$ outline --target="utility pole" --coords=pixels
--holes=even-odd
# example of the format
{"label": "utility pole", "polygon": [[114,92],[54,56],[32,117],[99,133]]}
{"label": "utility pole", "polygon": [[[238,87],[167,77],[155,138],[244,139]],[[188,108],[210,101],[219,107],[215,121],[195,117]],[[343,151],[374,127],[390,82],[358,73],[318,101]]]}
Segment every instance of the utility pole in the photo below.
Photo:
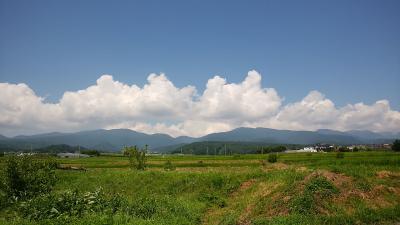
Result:
{"label": "utility pole", "polygon": [[226,157],[226,143],[224,146],[224,153]]}
{"label": "utility pole", "polygon": [[263,156],[263,146],[261,146],[261,153]]}
{"label": "utility pole", "polygon": [[209,147],[207,145],[207,153],[206,153],[208,157],[209,150]]}

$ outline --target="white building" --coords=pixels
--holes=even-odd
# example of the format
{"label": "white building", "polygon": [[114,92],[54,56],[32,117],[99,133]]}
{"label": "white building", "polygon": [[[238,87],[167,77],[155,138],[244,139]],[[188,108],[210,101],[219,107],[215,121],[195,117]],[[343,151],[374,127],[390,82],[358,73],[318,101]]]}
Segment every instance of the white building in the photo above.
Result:
{"label": "white building", "polygon": [[58,153],[57,156],[61,158],[85,158],[90,157],[89,155],[77,153]]}
{"label": "white building", "polygon": [[303,149],[297,150],[289,150],[284,152],[290,153],[294,153],[309,152],[317,152],[317,150],[313,147],[304,147]]}

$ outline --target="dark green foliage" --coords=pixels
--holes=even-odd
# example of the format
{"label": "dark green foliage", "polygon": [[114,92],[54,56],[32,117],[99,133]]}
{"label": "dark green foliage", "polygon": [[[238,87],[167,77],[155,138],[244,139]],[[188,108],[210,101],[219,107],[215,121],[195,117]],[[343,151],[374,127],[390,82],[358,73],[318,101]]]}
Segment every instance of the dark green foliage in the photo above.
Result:
{"label": "dark green foliage", "polygon": [[350,150],[346,147],[342,146],[340,147],[339,147],[338,151],[341,152],[347,152]]}
{"label": "dark green foliage", "polygon": [[79,153],[88,155],[93,156],[100,156],[100,152],[96,150],[83,150]]}
{"label": "dark green foliage", "polygon": [[197,162],[197,166],[200,167],[205,167],[206,166],[204,162],[201,160]]}
{"label": "dark green foliage", "polygon": [[164,165],[164,170],[168,171],[172,171],[176,169],[176,168],[172,163],[170,160],[167,160]]}
{"label": "dark green foliage", "polygon": [[393,143],[392,148],[392,150],[396,151],[400,151],[400,140],[396,139]]}
{"label": "dark green foliage", "polygon": [[24,202],[20,205],[19,210],[22,216],[31,220],[36,220],[56,218],[81,217],[85,214],[97,212],[104,212],[113,214],[118,211],[122,204],[122,198],[118,195],[107,197],[100,187],[99,189],[93,192],[80,193],[78,190],[64,192],[60,194],[45,194]]}
{"label": "dark green foliage", "polygon": [[45,147],[39,148],[34,149],[35,152],[48,153],[63,153],[68,152],[72,153],[76,152],[81,151],[81,152],[87,150],[87,149],[81,146],[72,146],[64,144],[61,144],[57,145],[50,145]]}
{"label": "dark green foliage", "polygon": [[307,214],[311,213],[314,209],[315,205],[314,199],[312,195],[309,193],[307,192],[294,198],[291,203],[290,208],[291,212],[293,212],[301,214]]}
{"label": "dark green foliage", "polygon": [[214,205],[219,207],[222,208],[226,206],[226,202],[225,199],[220,196],[216,194],[210,193],[202,193],[201,195],[200,193],[199,200],[205,202],[206,202],[207,205],[210,206]]}
{"label": "dark green foliage", "polygon": [[324,199],[329,198],[333,195],[339,193],[339,190],[330,182],[324,177],[320,176],[312,178],[305,186],[304,191],[301,195],[296,196],[292,201],[290,205],[290,211],[301,214],[311,214],[316,212],[316,208],[319,203]]}
{"label": "dark green foliage", "polygon": [[339,193],[338,189],[329,181],[324,177],[320,176],[318,177],[316,177],[310,180],[305,187],[305,191],[308,192],[315,194],[317,194],[320,196],[324,197],[328,197],[332,195],[332,194],[336,194]]}
{"label": "dark green foliage", "polygon": [[130,166],[132,169],[143,170],[145,169],[146,165],[146,160],[147,146],[146,144],[146,148],[142,150],[140,150],[136,147],[138,146],[125,147],[123,151],[123,154],[129,158]]}
{"label": "dark green foliage", "polygon": [[8,199],[25,199],[33,197],[42,193],[47,193],[51,191],[56,181],[55,169],[57,168],[57,162],[49,158],[37,158],[33,156],[11,156],[6,159],[0,187],[2,192],[6,195]]}
{"label": "dark green foliage", "polygon": [[[212,141],[205,141],[203,142],[196,142],[182,146],[179,147],[172,151],[172,153],[181,153],[185,154],[206,155],[206,154],[211,155],[225,155],[225,148],[226,150],[226,155],[249,154],[256,154],[275,152],[280,152],[284,151],[288,148],[282,145],[269,145],[264,143],[250,142],[234,142]],[[295,148],[300,146],[294,145],[288,145],[287,147]]]}
{"label": "dark green foliage", "polygon": [[336,158],[339,159],[343,159],[344,157],[344,152],[337,152],[336,154]]}
{"label": "dark green foliage", "polygon": [[269,154],[268,157],[268,162],[273,163],[277,162],[278,157],[277,154],[273,153],[275,154]]}

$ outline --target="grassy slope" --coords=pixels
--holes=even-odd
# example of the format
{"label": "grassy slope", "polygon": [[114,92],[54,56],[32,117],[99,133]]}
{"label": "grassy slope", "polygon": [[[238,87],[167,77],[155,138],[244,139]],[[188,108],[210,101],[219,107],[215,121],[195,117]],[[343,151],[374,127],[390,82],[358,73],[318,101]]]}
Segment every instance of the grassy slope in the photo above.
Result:
{"label": "grassy slope", "polygon": [[[89,169],[85,172],[79,171],[57,171],[60,180],[54,191],[58,192],[75,189],[82,191],[91,191],[101,186],[107,194],[119,193],[129,202],[151,212],[148,216],[132,215],[123,210],[114,215],[98,214],[91,214],[78,218],[71,218],[67,220],[29,221],[17,218],[11,210],[0,212],[0,223],[7,224],[55,224],[67,223],[78,224],[356,224],[391,224],[400,221],[400,154],[391,152],[362,152],[358,153],[346,153],[344,159],[336,159],[335,154],[281,154],[277,163],[263,165],[259,160],[266,159],[265,155],[222,156],[217,157],[197,156],[150,157],[148,170],[143,172],[131,171],[125,158],[119,157],[101,157],[81,159],[62,159],[61,163],[82,166]],[[164,171],[162,167],[166,160],[170,160],[177,167],[177,171]]]}

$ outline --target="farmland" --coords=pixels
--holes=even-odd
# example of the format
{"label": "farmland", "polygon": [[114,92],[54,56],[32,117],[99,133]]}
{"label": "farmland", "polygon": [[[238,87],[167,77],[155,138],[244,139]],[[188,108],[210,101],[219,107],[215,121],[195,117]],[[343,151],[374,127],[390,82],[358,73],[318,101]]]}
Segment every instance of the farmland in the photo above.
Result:
{"label": "farmland", "polygon": [[[271,163],[267,161],[267,155],[256,154],[225,156],[203,156],[181,155],[148,156],[146,171],[139,171],[131,169],[127,158],[119,155],[113,155],[85,158],[55,159],[63,168],[85,168],[81,170],[56,169],[57,181],[52,191],[53,197],[48,197],[44,194],[26,202],[19,202],[3,208],[0,212],[0,224],[392,224],[400,222],[400,153],[389,152],[346,152],[343,158],[337,158],[337,153],[305,153],[279,154],[277,162]],[[65,209],[51,201],[62,201],[58,199],[63,199],[63,205],[69,199],[77,199],[71,206],[75,211]],[[2,157],[0,166],[4,168],[6,157]],[[78,200],[83,203],[78,208]],[[94,199],[89,201],[79,199]]]}

